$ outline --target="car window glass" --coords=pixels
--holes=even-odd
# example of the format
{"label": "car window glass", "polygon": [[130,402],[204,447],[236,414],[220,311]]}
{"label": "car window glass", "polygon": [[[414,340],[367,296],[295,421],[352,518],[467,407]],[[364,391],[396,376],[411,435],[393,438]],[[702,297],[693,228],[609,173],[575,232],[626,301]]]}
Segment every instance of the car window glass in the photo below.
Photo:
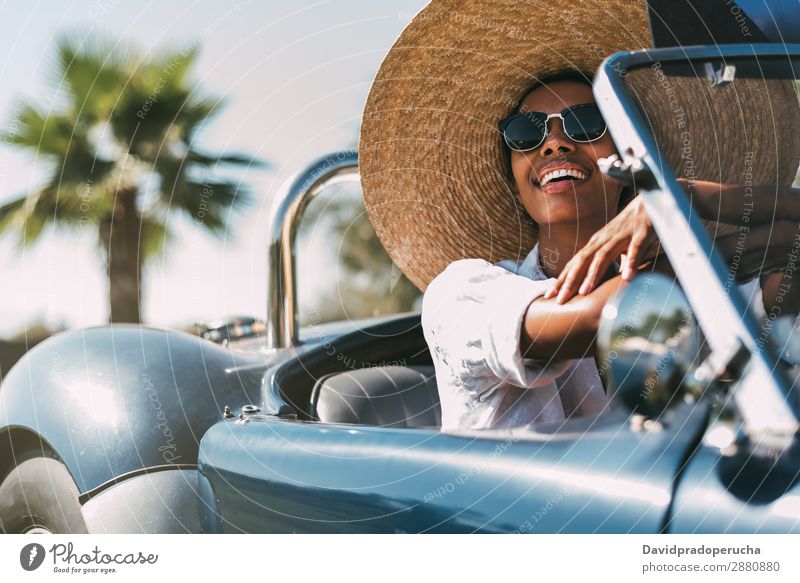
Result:
{"label": "car window glass", "polygon": [[[787,268],[800,250],[800,229],[787,223],[789,207],[797,204],[800,164],[800,103],[797,80],[787,62],[763,58],[705,62],[656,62],[625,72],[625,82],[658,146],[655,164],[670,168],[696,205],[705,204],[706,209],[697,208],[716,246],[729,261],[729,288],[781,271],[795,279]],[[738,198],[721,194],[714,198],[697,195],[698,191],[687,187],[693,182],[692,188],[709,188],[714,185],[736,185],[739,190]],[[794,297],[800,296],[800,283],[792,282]],[[766,233],[754,229],[764,224],[770,227]]]}
{"label": "car window glass", "polygon": [[314,325],[326,322],[361,319],[418,310],[421,304],[421,293],[397,268],[383,249],[366,214],[360,187],[356,182],[332,184],[321,191],[307,207],[298,230],[297,249],[297,278],[300,326]]}
{"label": "car window glass", "polygon": [[[627,84],[658,144],[663,163],[670,166],[678,178],[750,185],[791,185],[797,181],[800,158],[800,102],[798,98],[798,84],[794,79],[770,78],[769,63],[732,62],[729,66],[729,80],[721,80],[716,86],[709,82],[704,63],[674,64],[656,62],[649,66],[629,71],[626,77]],[[719,68],[723,66],[710,62],[711,67]],[[774,75],[783,75],[782,71],[774,71]]]}

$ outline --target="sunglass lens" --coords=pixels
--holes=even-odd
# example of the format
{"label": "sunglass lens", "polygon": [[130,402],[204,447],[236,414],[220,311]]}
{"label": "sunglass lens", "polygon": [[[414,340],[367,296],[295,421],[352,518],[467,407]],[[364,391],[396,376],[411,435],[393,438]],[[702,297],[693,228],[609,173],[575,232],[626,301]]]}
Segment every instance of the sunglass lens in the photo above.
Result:
{"label": "sunglass lens", "polygon": [[587,105],[574,108],[564,115],[564,129],[567,135],[573,140],[577,142],[589,142],[597,139],[603,135],[606,129],[606,125],[597,107],[593,105]]}
{"label": "sunglass lens", "polygon": [[510,119],[504,129],[503,134],[507,145],[514,150],[523,151],[529,150],[534,148],[541,144],[544,139],[546,128],[546,116],[537,112],[519,114]]}

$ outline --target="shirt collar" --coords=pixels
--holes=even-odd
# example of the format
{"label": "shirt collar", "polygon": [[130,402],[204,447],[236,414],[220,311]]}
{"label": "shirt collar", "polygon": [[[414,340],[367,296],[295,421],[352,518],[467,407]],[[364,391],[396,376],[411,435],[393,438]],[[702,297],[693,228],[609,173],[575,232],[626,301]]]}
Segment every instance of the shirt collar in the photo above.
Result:
{"label": "shirt collar", "polygon": [[539,251],[539,244],[538,241],[519,267],[519,274],[535,280],[545,280],[550,278],[542,271],[540,264]]}
{"label": "shirt collar", "polygon": [[[518,273],[535,280],[542,280],[551,279],[543,271],[541,267],[539,251],[539,243],[537,242],[522,263],[519,264]],[[611,268],[615,274],[620,272],[620,264],[616,261],[612,261]]]}

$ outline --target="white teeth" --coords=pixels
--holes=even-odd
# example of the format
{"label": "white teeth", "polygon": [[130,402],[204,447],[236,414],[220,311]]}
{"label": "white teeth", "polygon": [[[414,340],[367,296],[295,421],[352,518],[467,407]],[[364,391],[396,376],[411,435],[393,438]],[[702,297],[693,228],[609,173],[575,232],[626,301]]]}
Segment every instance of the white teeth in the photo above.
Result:
{"label": "white teeth", "polygon": [[585,173],[575,169],[562,169],[558,170],[555,170],[544,175],[541,181],[542,187],[551,181],[556,178],[567,176],[581,180],[585,179],[589,176]]}

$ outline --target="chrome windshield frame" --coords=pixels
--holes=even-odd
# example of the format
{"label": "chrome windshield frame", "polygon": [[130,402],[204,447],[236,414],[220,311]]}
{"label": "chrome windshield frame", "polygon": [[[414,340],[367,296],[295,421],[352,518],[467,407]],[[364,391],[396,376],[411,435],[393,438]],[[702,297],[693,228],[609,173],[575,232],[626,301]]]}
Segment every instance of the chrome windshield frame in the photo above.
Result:
{"label": "chrome windshield frame", "polygon": [[757,45],[736,45],[680,47],[616,53],[603,62],[594,81],[594,93],[623,162],[646,165],[658,185],[640,193],[661,243],[692,306],[717,363],[724,366],[724,358],[742,347],[750,353],[749,361],[732,395],[746,431],[750,434],[790,436],[798,431],[800,418],[790,384],[778,365],[777,355],[769,346],[759,347],[756,340],[761,332],[757,320],[747,309],[741,293],[727,293],[724,283],[727,272],[726,266],[685,193],[672,169],[661,163],[655,140],[625,84],[627,71],[660,63],[696,61],[723,61],[727,59],[800,58],[800,44],[782,45],[773,44]]}
{"label": "chrome windshield frame", "polygon": [[270,213],[268,239],[267,289],[266,342],[265,350],[272,351],[299,345],[299,319],[297,302],[295,241],[298,227],[307,205],[326,187],[337,182],[349,180],[358,180],[358,157],[356,151],[346,150],[324,156],[287,180],[275,196]]}

